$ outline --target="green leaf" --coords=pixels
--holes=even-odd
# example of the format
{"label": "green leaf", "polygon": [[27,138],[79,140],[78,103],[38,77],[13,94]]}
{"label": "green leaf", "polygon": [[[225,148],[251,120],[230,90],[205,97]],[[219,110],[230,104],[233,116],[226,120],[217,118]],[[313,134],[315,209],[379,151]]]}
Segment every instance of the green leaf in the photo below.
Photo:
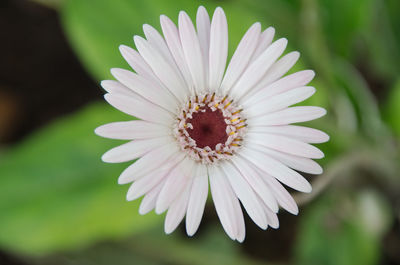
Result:
{"label": "green leaf", "polygon": [[0,246],[11,251],[35,254],[44,254],[56,250],[79,247],[100,239],[111,238],[117,238],[147,229],[161,222],[160,218],[152,214],[138,217],[138,202],[126,202],[125,197],[127,186],[117,186],[117,177],[126,165],[112,165],[101,162],[100,157],[102,153],[121,142],[101,138],[95,135],[93,131],[97,126],[107,122],[128,119],[125,115],[121,114],[105,104],[96,103],[73,115],[58,121],[36,133],[7,153],[3,154],[0,164],[0,208],[1,215],[0,222]]}

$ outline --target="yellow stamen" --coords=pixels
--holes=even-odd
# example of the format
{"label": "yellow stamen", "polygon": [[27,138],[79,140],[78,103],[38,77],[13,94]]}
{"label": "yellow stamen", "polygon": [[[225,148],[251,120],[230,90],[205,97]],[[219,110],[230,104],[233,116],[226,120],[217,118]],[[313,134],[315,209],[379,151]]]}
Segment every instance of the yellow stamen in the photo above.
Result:
{"label": "yellow stamen", "polygon": [[231,99],[231,101],[227,103],[224,107],[225,110],[233,101]]}
{"label": "yellow stamen", "polygon": [[239,113],[244,110],[242,109],[241,109],[231,114],[234,115]]}

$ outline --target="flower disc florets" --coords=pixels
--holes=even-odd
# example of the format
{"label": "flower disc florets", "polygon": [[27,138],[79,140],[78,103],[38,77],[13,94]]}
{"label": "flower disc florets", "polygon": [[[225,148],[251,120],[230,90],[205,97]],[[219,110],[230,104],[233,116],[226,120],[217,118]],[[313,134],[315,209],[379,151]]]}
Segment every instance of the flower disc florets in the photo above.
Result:
{"label": "flower disc florets", "polygon": [[214,94],[206,94],[199,96],[192,96],[184,105],[180,111],[174,129],[174,133],[181,149],[185,151],[191,158],[202,163],[207,164],[213,163],[221,159],[229,159],[240,147],[246,130],[245,129],[247,125],[241,114],[242,109],[235,105],[233,101],[227,96],[222,97]]}

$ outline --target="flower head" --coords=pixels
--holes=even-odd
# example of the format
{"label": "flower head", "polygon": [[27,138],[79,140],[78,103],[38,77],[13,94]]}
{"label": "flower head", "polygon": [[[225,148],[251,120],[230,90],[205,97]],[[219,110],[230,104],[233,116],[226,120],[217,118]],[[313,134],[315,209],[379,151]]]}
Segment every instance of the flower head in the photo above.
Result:
{"label": "flower head", "polygon": [[106,92],[105,99],[117,109],[140,119],[103,125],[96,129],[97,134],[104,137],[131,141],[106,152],[102,157],[103,161],[114,163],[139,159],[123,171],[119,178],[119,184],[132,183],[127,194],[127,200],[134,200],[144,195],[138,212],[144,214],[154,209],[159,214],[167,211],[165,222],[165,233],[171,233],[186,215],[186,228],[188,235],[193,235],[197,230],[201,221],[210,186],[212,198],[219,218],[226,233],[234,240],[243,241],[245,236],[244,220],[240,202],[252,220],[264,230],[269,226],[275,228],[279,225],[277,215],[279,206],[294,214],[298,213],[297,205],[282,183],[301,192],[311,192],[311,186],[298,171],[314,174],[322,174],[322,168],[311,159],[323,158],[323,152],[309,144],[325,142],[330,137],[318,130],[290,124],[312,120],[322,116],[327,112],[322,108],[310,106],[289,107],[306,99],[315,93],[315,88],[306,85],[314,78],[314,71],[307,70],[284,76],[299,58],[299,52],[293,52],[281,57],[288,41],[283,38],[272,42],[275,30],[271,27],[262,32],[260,23],[253,24],[243,37],[227,67],[228,41],[228,32],[225,14],[221,8],[216,9],[211,21],[204,7],[199,7],[196,19],[196,29],[186,12],[180,12],[178,28],[166,15],[160,17],[163,36],[149,24],[143,27],[146,39],[135,35],[134,40],[137,50],[120,45],[122,55],[135,72],[119,69],[110,70],[117,81],[107,80],[101,83]]}

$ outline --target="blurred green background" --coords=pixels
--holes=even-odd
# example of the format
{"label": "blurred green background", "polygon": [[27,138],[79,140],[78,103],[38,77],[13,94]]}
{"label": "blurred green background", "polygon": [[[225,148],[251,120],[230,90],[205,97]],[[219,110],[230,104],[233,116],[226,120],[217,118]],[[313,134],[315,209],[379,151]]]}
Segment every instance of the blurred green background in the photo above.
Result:
{"label": "blurred green background", "polygon": [[[0,4],[0,27],[2,34],[0,68],[0,264],[58,264],[62,265],[149,264],[294,264],[305,265],[400,264],[400,12],[400,0],[209,0],[205,1],[185,0],[2,0]],[[300,216],[292,216],[283,212],[279,213],[280,226],[278,230],[260,230],[246,217],[247,236],[244,243],[233,242],[224,234],[211,202],[207,205],[204,219],[197,234],[192,239],[186,236],[182,225],[170,236],[163,233],[163,217],[152,213],[142,216],[138,214],[139,201],[126,203],[125,196],[128,186],[117,186],[117,177],[127,164],[105,164],[100,161],[101,154],[119,142],[99,138],[92,133],[95,127],[108,122],[130,118],[114,110],[103,101],[99,81],[110,77],[110,67],[128,67],[119,54],[118,45],[123,44],[133,46],[132,35],[142,35],[142,24],[148,23],[159,29],[159,14],[166,14],[176,22],[179,10],[186,10],[193,19],[199,5],[204,5],[211,15],[216,6],[223,6],[228,18],[231,55],[246,29],[259,20],[264,28],[274,26],[278,37],[286,37],[289,41],[288,51],[299,50],[302,56],[293,70],[314,69],[317,74],[311,84],[317,88],[317,93],[306,103],[326,107],[328,116],[309,124],[330,133],[331,141],[319,146],[327,156],[320,161],[325,171],[321,176],[305,176],[313,183],[314,191],[307,195],[293,193],[300,206]]]}

